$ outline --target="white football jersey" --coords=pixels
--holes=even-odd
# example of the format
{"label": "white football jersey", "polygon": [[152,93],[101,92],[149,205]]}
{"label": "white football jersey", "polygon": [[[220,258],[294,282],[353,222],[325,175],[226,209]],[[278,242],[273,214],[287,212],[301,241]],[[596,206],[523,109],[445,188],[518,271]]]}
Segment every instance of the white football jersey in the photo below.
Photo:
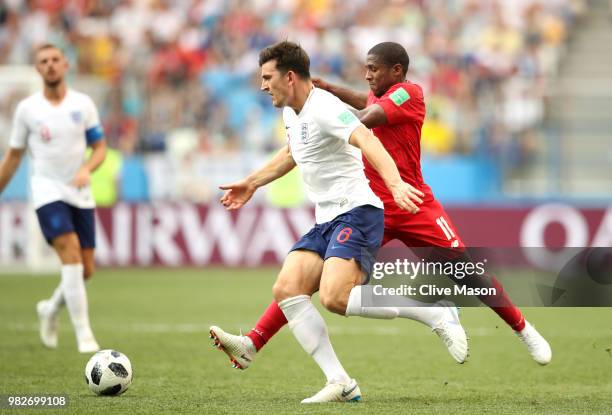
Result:
{"label": "white football jersey", "polygon": [[97,110],[91,98],[82,93],[69,89],[60,105],[54,106],[45,98],[42,92],[36,93],[21,101],[18,105],[14,115],[13,126],[9,147],[22,149],[26,148],[31,158],[32,167],[31,186],[32,200],[35,209],[52,202],[63,201],[79,208],[94,208],[95,204],[90,187],[77,188],[71,184],[78,170],[84,162],[87,144],[92,143],[102,138],[103,134]]}
{"label": "white football jersey", "polygon": [[316,223],[328,222],[356,207],[364,205],[371,205],[383,209],[383,204],[370,188],[364,170],[361,151],[347,142],[354,130],[362,124],[343,102],[327,91],[313,87],[299,115],[290,107],[284,107],[283,116],[291,153],[301,172],[308,197],[316,206]]}

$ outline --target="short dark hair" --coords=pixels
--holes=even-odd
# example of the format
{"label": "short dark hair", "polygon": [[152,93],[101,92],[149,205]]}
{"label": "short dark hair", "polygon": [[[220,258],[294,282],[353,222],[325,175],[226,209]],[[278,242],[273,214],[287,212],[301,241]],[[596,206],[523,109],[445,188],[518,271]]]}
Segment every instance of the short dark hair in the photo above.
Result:
{"label": "short dark hair", "polygon": [[54,44],[50,43],[46,43],[37,47],[35,51],[35,54],[37,54],[41,51],[48,49],[55,49],[59,51],[60,51],[60,53],[64,54],[64,51],[59,47]]}
{"label": "short dark hair", "polygon": [[310,73],[309,69],[310,65],[310,60],[308,55],[300,45],[289,41],[281,41],[262,50],[259,55],[259,65],[261,68],[267,61],[276,60],[276,67],[281,73],[285,73],[290,70],[294,72],[304,79],[310,79]]}
{"label": "short dark hair", "polygon": [[368,55],[374,55],[381,59],[384,64],[390,67],[394,66],[396,64],[401,64],[405,76],[407,72],[410,62],[408,53],[402,45],[394,42],[383,42],[374,46],[368,51]]}

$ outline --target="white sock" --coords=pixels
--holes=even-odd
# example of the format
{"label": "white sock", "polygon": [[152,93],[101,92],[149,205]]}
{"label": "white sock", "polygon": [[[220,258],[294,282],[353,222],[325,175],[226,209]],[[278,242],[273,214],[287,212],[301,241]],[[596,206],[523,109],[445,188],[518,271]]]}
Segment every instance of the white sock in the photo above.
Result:
{"label": "white sock", "polygon": [[63,305],[65,304],[64,299],[62,288],[62,284],[60,280],[60,284],[56,288],[51,296],[48,301],[49,307],[50,312],[54,314],[58,313]]}
{"label": "white sock", "polygon": [[413,305],[408,307],[362,307],[362,286],[355,286],[350,293],[345,316],[358,316],[375,319],[393,319],[397,317],[411,319],[422,323],[433,329],[437,323],[445,317],[445,308],[432,305],[408,298],[401,299],[402,301]]}
{"label": "white sock", "polygon": [[288,321],[288,324],[296,339],[307,353],[311,355],[324,373],[328,382],[341,383],[346,383],[351,380],[336,355],[330,342],[326,325],[318,310],[312,304],[310,296],[306,295],[300,295],[282,301],[278,304]]}
{"label": "white sock", "polygon": [[83,276],[83,264],[70,264],[62,266],[62,280],[61,284],[64,298],[78,341],[95,339],[90,327],[88,313],[88,303]]}

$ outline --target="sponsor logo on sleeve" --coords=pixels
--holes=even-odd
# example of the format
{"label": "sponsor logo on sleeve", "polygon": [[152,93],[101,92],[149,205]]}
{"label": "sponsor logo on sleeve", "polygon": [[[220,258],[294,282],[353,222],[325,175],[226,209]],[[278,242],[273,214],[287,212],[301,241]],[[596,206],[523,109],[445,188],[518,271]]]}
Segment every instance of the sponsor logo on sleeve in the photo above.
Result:
{"label": "sponsor logo on sleeve", "polygon": [[342,113],[338,117],[341,122],[346,125],[349,125],[357,120],[356,116],[351,112],[351,111],[347,110]]}
{"label": "sponsor logo on sleeve", "polygon": [[389,98],[393,101],[396,106],[400,106],[411,98],[409,94],[404,88],[400,87],[389,96]]}

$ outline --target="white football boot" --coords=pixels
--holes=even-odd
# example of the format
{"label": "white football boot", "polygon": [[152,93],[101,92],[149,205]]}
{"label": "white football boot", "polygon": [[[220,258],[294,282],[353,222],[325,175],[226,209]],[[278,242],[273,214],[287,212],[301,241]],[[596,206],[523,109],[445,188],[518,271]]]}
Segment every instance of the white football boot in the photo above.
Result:
{"label": "white football boot", "polygon": [[78,349],[79,353],[92,353],[96,352],[100,350],[100,347],[95,339],[92,333],[91,337],[87,337],[82,339],[78,339]]}
{"label": "white football boot", "polygon": [[519,338],[526,346],[530,354],[535,361],[541,365],[547,365],[552,360],[552,351],[550,345],[544,338],[529,322],[525,321],[525,327],[520,331],[515,332]]}
{"label": "white football boot", "polygon": [[451,301],[439,301],[437,306],[442,307],[446,310],[444,318],[439,321],[432,329],[440,338],[455,361],[461,364],[465,363],[468,359],[469,353],[468,339],[465,331],[460,322],[457,308]]}
{"label": "white football boot", "polygon": [[324,388],[314,395],[301,401],[302,404],[337,402],[359,402],[361,399],[361,394],[360,389],[357,383],[353,378],[347,384],[337,383],[327,383]]}
{"label": "white football boot", "polygon": [[83,328],[76,333],[78,348],[79,353],[93,353],[101,350],[98,344],[90,327]]}
{"label": "white football boot", "polygon": [[210,326],[210,337],[214,342],[213,346],[224,352],[229,357],[233,367],[239,369],[244,370],[249,367],[257,352],[255,346],[249,337],[242,335],[235,335],[224,332],[222,329],[216,326]]}
{"label": "white football boot", "polygon": [[36,308],[39,320],[39,332],[41,341],[45,347],[51,348],[53,349],[57,347],[58,341],[58,330],[59,326],[58,321],[58,313],[50,311],[49,302],[46,300],[42,300],[37,303]]}

